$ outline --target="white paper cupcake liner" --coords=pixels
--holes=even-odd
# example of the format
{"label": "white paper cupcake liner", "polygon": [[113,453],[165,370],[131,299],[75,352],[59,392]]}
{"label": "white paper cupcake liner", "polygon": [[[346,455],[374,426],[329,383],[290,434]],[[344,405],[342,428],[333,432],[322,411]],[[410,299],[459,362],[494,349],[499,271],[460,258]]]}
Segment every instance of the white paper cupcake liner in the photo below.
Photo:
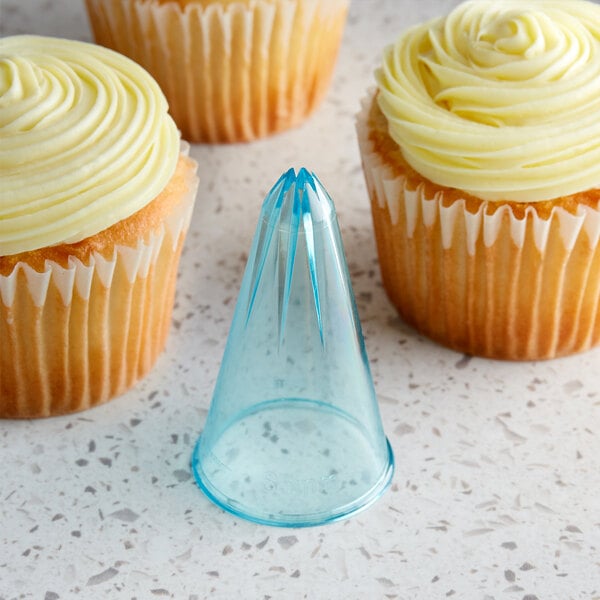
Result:
{"label": "white paper cupcake liner", "polygon": [[223,142],[248,141],[298,124],[319,104],[327,90],[335,62],[347,11],[348,0],[283,0],[276,2],[257,0],[248,5],[233,3],[225,6],[217,0],[204,8],[198,3],[189,3],[183,8],[176,2],[157,3],[146,0],[85,0],[96,41],[129,56],[147,69],[159,83],[168,99],[171,113],[187,140],[199,142]]}

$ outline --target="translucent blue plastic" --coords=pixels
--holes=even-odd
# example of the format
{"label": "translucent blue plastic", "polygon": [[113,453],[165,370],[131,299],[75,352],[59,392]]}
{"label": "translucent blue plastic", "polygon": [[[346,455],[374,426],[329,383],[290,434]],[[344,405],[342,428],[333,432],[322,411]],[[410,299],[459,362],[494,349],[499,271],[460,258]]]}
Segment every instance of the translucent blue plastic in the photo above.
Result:
{"label": "translucent blue plastic", "polygon": [[315,175],[301,169],[297,175],[292,169],[282,176],[265,199],[245,272],[208,417],[193,454],[192,467],[196,481],[209,498],[225,510],[252,521],[271,525],[301,527],[326,523],[352,515],[373,503],[389,485],[393,474],[393,453],[384,435],[333,203]]}

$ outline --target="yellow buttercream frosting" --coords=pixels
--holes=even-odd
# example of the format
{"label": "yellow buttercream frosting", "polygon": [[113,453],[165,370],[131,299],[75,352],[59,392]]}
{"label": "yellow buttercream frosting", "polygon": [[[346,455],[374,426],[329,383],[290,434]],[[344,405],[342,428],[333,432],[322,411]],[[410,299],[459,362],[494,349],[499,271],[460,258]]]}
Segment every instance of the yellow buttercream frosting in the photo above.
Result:
{"label": "yellow buttercream frosting", "polygon": [[600,6],[584,0],[475,0],[461,3],[448,16],[410,28],[391,46],[384,51],[383,64],[376,74],[379,89],[378,102],[388,121],[389,133],[399,146],[407,162],[422,175],[437,184],[459,189],[484,199],[530,202],[542,201],[600,187]]}
{"label": "yellow buttercream frosting", "polygon": [[83,42],[36,36],[16,36],[0,39],[0,257],[63,243],[73,243],[95,234],[130,216],[155,198],[173,175],[179,155],[179,133],[167,110],[167,103],[159,87],[147,72],[131,60],[111,50]]}

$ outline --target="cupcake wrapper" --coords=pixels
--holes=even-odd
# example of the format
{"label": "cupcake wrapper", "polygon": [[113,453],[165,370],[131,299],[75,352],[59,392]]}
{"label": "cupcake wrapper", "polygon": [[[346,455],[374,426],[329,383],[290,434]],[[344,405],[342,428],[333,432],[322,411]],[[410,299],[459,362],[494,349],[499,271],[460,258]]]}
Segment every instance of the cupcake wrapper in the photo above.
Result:
{"label": "cupcake wrapper", "polygon": [[543,359],[582,351],[600,343],[600,211],[580,204],[575,215],[557,206],[545,220],[530,206],[520,219],[507,204],[490,213],[493,205],[485,202],[476,213],[468,212],[464,200],[443,204],[443,193],[428,197],[422,184],[412,189],[404,176],[397,174],[380,156],[369,139],[368,122],[369,100],[358,117],[357,128],[366,182],[371,199],[372,212],[383,282],[390,298],[405,320],[433,339],[466,353],[503,359]]}
{"label": "cupcake wrapper", "polygon": [[82,410],[106,401],[128,389],[151,368],[165,343],[170,323],[178,261],[191,216],[198,180],[190,175],[187,194],[159,228],[144,239],[140,239],[135,247],[116,246],[112,258],[93,253],[87,265],[71,257],[66,268],[46,260],[44,272],[38,272],[23,262],[18,263],[8,276],[0,276],[0,417],[35,417],[62,414]]}
{"label": "cupcake wrapper", "polygon": [[348,0],[288,0],[281,2],[255,1],[249,7],[237,2],[226,6],[216,2],[205,8],[191,2],[183,10],[175,1],[162,4],[138,0],[85,0],[96,41],[128,56],[144,66],[157,80],[168,99],[171,113],[186,139],[191,141],[218,142],[248,141],[298,124],[318,105],[326,92],[334,66],[347,12]]}

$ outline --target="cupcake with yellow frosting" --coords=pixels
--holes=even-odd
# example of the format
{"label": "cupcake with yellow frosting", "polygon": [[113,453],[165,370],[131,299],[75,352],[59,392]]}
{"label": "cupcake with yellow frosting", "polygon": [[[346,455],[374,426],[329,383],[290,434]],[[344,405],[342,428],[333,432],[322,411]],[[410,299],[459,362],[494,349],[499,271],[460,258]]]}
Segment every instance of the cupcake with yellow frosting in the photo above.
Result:
{"label": "cupcake with yellow frosting", "polygon": [[131,386],[150,369],[163,347],[169,327],[178,262],[197,187],[196,164],[182,152],[178,131],[167,111],[167,104],[156,82],[132,60],[94,44],[32,36],[0,38],[0,283],[0,417],[32,417],[56,415],[81,410],[111,399]]}
{"label": "cupcake with yellow frosting", "polygon": [[357,124],[365,177],[370,196],[383,282],[389,296],[405,320],[435,340],[465,353],[507,359],[544,359],[582,351],[600,343],[600,5],[580,0],[475,0],[461,4],[446,17],[410,28],[385,50],[376,76],[377,88],[364,105]]}
{"label": "cupcake with yellow frosting", "polygon": [[349,0],[85,0],[96,42],[121,52],[138,62],[156,78],[169,102],[171,113],[186,139],[195,142],[230,142],[249,141],[298,125],[318,106],[328,89],[344,27]]}

